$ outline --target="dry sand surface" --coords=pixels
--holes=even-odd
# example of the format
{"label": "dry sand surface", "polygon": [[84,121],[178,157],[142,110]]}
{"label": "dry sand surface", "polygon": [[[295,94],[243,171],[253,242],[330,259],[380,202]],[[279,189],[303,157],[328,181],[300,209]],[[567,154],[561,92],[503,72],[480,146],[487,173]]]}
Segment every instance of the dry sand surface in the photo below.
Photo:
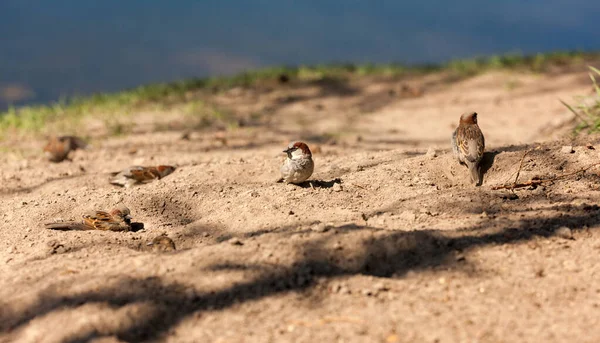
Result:
{"label": "dry sand surface", "polygon": [[[186,140],[178,131],[146,132],[142,130],[123,137],[93,137],[91,150],[74,152],[71,162],[49,163],[41,155],[42,141],[5,143],[0,174],[0,341],[13,342],[389,342],[600,342],[600,248],[599,167],[536,187],[493,191],[492,186],[513,182],[525,151],[519,181],[560,176],[597,163],[600,149],[594,136],[566,139],[573,119],[559,101],[590,94],[591,87],[585,66],[541,75],[493,72],[458,81],[445,80],[442,74],[403,80],[369,78],[343,83],[334,80],[230,90],[205,99],[246,119],[242,127],[219,132],[194,130]],[[483,186],[471,186],[467,169],[457,164],[449,151],[450,136],[462,111],[476,110],[487,145]],[[145,223],[138,232],[54,231],[43,229],[42,222],[77,219],[90,209],[109,209],[120,202],[130,207],[134,221]],[[313,150],[316,166],[312,184],[298,186],[275,183],[288,141],[304,139]],[[107,184],[108,173],[129,165],[177,164],[178,170],[160,181],[126,189]],[[174,240],[178,251],[165,254],[148,250],[146,243],[164,233]],[[562,151],[564,145],[573,145],[573,153]]]}

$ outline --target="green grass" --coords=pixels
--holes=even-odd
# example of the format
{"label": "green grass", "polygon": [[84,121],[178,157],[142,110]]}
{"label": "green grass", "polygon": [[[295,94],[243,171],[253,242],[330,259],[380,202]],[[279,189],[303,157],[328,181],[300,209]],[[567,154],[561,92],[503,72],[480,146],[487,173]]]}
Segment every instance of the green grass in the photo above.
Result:
{"label": "green grass", "polygon": [[400,64],[328,64],[312,66],[284,67],[274,67],[245,72],[231,77],[198,78],[169,83],[147,85],[115,93],[103,93],[85,97],[75,98],[48,105],[26,106],[18,108],[11,108],[0,115],[0,136],[10,134],[37,134],[58,131],[69,133],[77,133],[77,127],[83,121],[91,117],[102,120],[110,126],[109,131],[113,134],[122,134],[127,132],[127,125],[132,122],[131,115],[143,110],[171,109],[175,108],[196,119],[200,118],[198,125],[210,125],[215,122],[233,119],[211,107],[194,98],[195,93],[201,91],[218,92],[237,87],[249,87],[259,85],[263,82],[276,82],[284,75],[291,82],[308,82],[316,80],[331,79],[346,80],[354,77],[375,76],[398,77],[444,71],[460,77],[467,77],[491,70],[505,69],[535,72],[544,72],[549,66],[575,64],[591,58],[600,58],[600,53],[566,52],[557,52],[527,56],[516,54],[457,60],[437,65],[426,64],[409,66]]}
{"label": "green grass", "polygon": [[589,75],[596,94],[592,97],[580,98],[577,105],[571,105],[561,100],[562,103],[576,116],[578,123],[574,130],[575,134],[585,131],[589,133],[596,133],[600,132],[600,85],[598,79],[600,76],[600,70],[590,66],[590,71]]}

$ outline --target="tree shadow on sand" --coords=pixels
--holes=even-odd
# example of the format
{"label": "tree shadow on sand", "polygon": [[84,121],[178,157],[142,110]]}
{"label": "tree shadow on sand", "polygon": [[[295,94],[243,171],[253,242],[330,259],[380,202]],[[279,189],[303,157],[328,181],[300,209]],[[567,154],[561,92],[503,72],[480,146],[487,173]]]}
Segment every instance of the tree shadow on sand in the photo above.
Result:
{"label": "tree shadow on sand", "polygon": [[[102,287],[85,290],[72,294],[64,294],[59,286],[50,286],[38,294],[36,301],[24,309],[12,310],[9,304],[3,304],[0,316],[0,329],[7,333],[26,326],[31,320],[48,315],[55,311],[77,308],[85,304],[105,304],[114,309],[137,304],[149,304],[145,310],[136,311],[129,323],[100,331],[91,325],[71,336],[67,342],[87,341],[94,337],[112,335],[127,341],[143,341],[159,339],[186,318],[210,310],[221,310],[237,304],[290,292],[301,292],[311,289],[320,280],[349,275],[370,275],[380,277],[402,277],[409,271],[431,270],[441,266],[446,268],[458,263],[456,253],[479,247],[518,243],[534,239],[543,239],[553,236],[559,226],[568,225],[575,231],[594,226],[600,222],[600,212],[597,207],[579,209],[568,214],[561,213],[551,217],[538,217],[511,221],[501,230],[494,229],[492,220],[450,232],[429,229],[418,231],[391,231],[359,225],[331,228],[338,231],[335,236],[322,235],[296,246],[304,256],[291,265],[275,265],[255,266],[251,264],[221,263],[207,268],[218,271],[246,269],[259,270],[259,276],[233,285],[220,291],[203,292],[196,290],[193,285],[164,280],[158,277],[134,277],[126,275],[107,281]],[[336,258],[336,249],[331,247],[331,239],[339,240],[340,235],[347,235],[355,247],[346,258]]]}

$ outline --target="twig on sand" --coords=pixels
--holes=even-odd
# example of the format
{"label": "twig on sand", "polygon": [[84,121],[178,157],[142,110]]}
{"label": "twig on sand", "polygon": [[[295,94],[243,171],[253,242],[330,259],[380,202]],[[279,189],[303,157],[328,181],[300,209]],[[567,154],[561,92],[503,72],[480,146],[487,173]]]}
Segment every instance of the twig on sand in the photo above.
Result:
{"label": "twig on sand", "polygon": [[532,179],[526,182],[520,183],[515,183],[508,185],[500,185],[491,187],[492,190],[507,189],[511,190],[513,189],[540,185],[544,183],[551,182],[566,178],[570,176],[575,175],[579,173],[584,172],[596,166],[600,165],[600,163],[595,163],[581,169],[575,171],[550,178],[544,179]]}
{"label": "twig on sand", "polygon": [[349,184],[357,187],[364,190],[371,192],[373,192],[372,190],[362,185],[356,183],[350,182],[349,183]]}
{"label": "twig on sand", "polygon": [[532,151],[532,149],[528,149],[523,155],[520,161],[519,167],[517,171],[515,179],[513,183],[513,185],[516,185],[518,180],[519,174],[520,176],[520,171],[521,171],[524,159],[527,155],[528,154]]}

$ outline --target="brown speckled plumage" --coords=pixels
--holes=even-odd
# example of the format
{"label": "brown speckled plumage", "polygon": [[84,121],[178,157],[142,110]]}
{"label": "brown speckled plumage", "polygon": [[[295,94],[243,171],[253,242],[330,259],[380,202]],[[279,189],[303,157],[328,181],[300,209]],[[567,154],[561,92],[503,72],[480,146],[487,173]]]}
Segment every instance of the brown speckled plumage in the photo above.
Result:
{"label": "brown speckled plumage", "polygon": [[150,249],[155,252],[166,252],[175,251],[176,249],[175,242],[174,244],[173,240],[168,237],[164,235],[163,235],[155,237],[151,242],[150,242],[146,245],[150,246]]}
{"label": "brown speckled plumage", "polygon": [[472,181],[477,185],[481,185],[482,179],[480,163],[484,153],[485,145],[484,137],[477,123],[477,112],[470,112],[462,115],[459,122],[459,125],[452,135],[452,142],[453,152],[458,161],[462,164],[465,164],[469,169]]}
{"label": "brown speckled plumage", "polygon": [[297,184],[304,182],[311,176],[314,170],[314,163],[312,159],[312,155],[310,150],[306,144],[302,142],[293,142],[289,144],[287,149],[283,151],[287,154],[287,158],[284,163],[280,168],[282,180],[283,182]]}
{"label": "brown speckled plumage", "polygon": [[112,177],[108,178],[111,184],[128,187],[138,184],[147,183],[157,179],[160,179],[172,173],[176,169],[174,166],[162,165],[158,166],[147,167],[139,166],[133,166],[125,169],[119,172],[112,173]]}
{"label": "brown speckled plumage", "polygon": [[75,136],[60,136],[58,137],[51,137],[48,141],[43,150],[48,160],[52,162],[60,162],[68,158],[69,152],[79,149],[84,149],[87,147],[87,143],[80,138]]}
{"label": "brown speckled plumage", "polygon": [[56,230],[92,230],[115,231],[131,231],[131,224],[130,209],[123,205],[120,205],[109,212],[103,211],[93,211],[82,215],[82,222],[71,221],[46,223],[44,228]]}

